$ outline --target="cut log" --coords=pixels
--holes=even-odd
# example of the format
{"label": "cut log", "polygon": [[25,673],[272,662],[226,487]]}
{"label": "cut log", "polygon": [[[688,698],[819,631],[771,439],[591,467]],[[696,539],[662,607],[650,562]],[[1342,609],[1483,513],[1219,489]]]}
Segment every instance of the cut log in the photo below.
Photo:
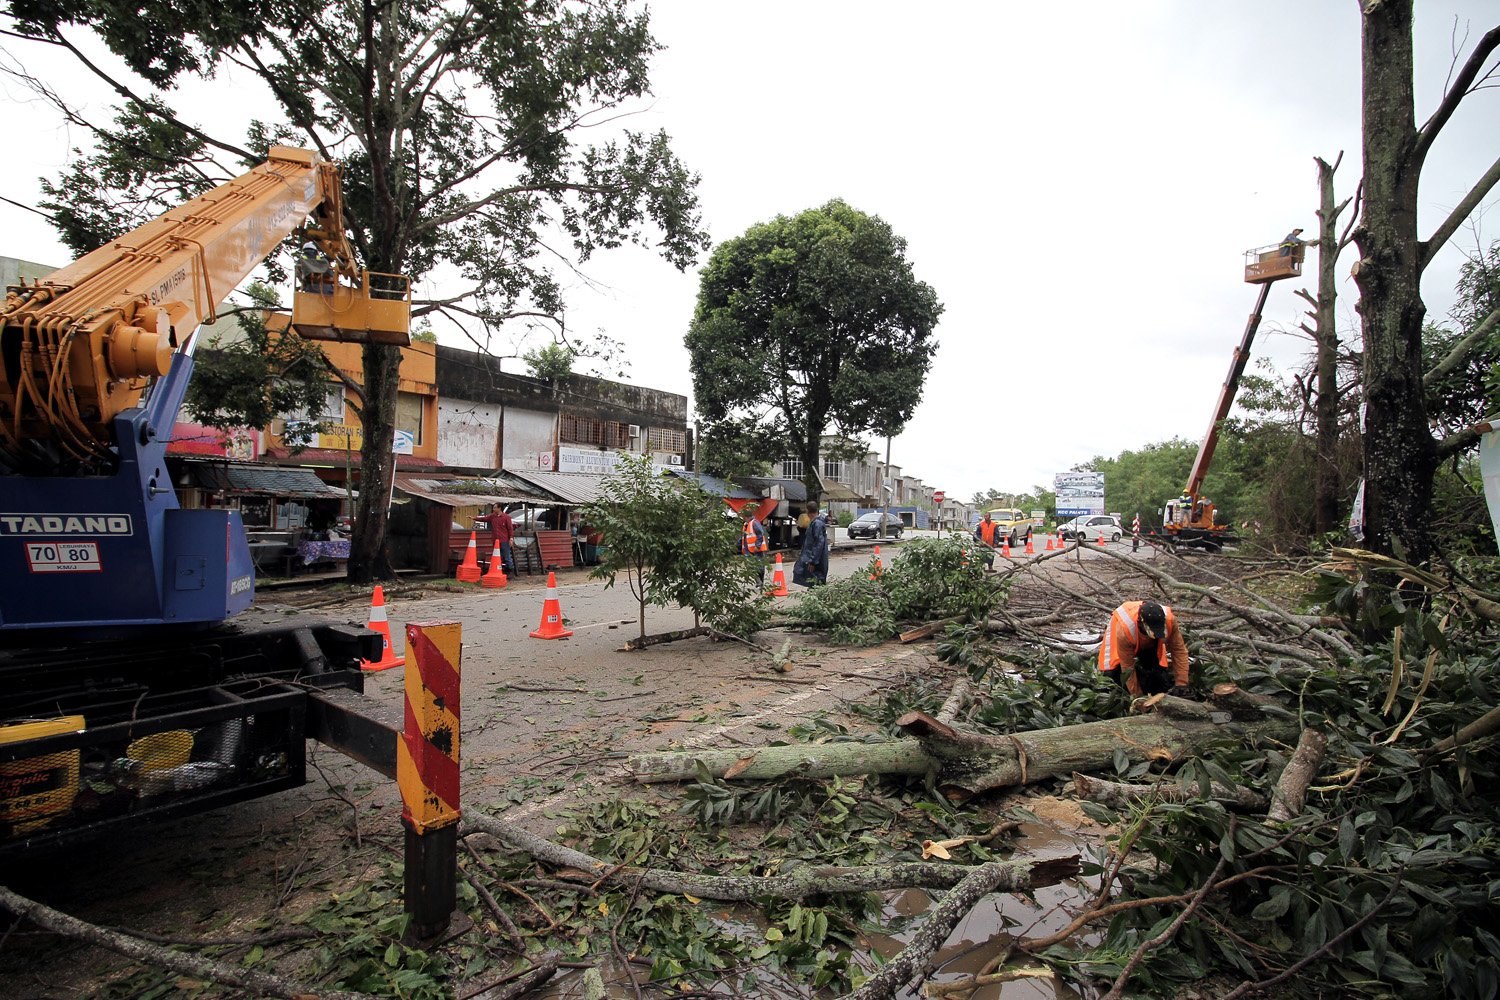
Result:
{"label": "cut log", "polygon": [[950,625],[960,624],[969,620],[966,614],[929,623],[900,634],[900,643],[907,644],[925,639],[942,631]]}
{"label": "cut log", "polygon": [[[1174,781],[1148,785],[1117,783],[1074,772],[1073,778],[1077,794],[1083,798],[1124,811],[1143,801],[1183,802],[1198,798],[1201,792],[1195,787],[1186,791]],[[1228,786],[1215,782],[1210,786],[1210,798],[1238,811],[1260,813],[1266,810],[1268,801],[1265,796],[1246,789]]]}
{"label": "cut log", "polygon": [[714,630],[706,626],[697,626],[689,628],[633,638],[627,641],[620,651],[636,651],[650,646],[712,634]]}
{"label": "cut log", "polygon": [[1051,729],[997,736],[961,732],[923,713],[910,713],[897,722],[913,739],[871,743],[833,743],[763,748],[759,750],[694,751],[637,755],[627,762],[635,779],[644,783],[693,779],[698,762],[720,778],[733,766],[736,778],[762,780],[788,776],[825,777],[872,773],[914,775],[934,774],[946,794],[956,799],[1078,771],[1097,771],[1113,765],[1115,751],[1124,751],[1130,760],[1176,761],[1227,744],[1241,745],[1264,737],[1287,743],[1296,731],[1295,719],[1278,704],[1224,684],[1204,704],[1165,695],[1139,701],[1145,714]]}
{"label": "cut log", "polygon": [[1272,804],[1266,819],[1268,824],[1289,821],[1301,813],[1309,784],[1320,766],[1326,749],[1326,738],[1321,732],[1311,729],[1304,729],[1301,734],[1296,750],[1284,769],[1273,791]]}

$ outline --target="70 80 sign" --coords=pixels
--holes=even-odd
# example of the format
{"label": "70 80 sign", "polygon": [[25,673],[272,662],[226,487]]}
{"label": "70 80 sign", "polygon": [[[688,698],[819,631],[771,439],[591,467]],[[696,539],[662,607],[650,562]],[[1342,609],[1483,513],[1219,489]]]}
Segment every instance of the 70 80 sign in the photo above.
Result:
{"label": "70 80 sign", "polygon": [[26,546],[28,562],[32,573],[69,572],[102,572],[97,542],[27,542]]}

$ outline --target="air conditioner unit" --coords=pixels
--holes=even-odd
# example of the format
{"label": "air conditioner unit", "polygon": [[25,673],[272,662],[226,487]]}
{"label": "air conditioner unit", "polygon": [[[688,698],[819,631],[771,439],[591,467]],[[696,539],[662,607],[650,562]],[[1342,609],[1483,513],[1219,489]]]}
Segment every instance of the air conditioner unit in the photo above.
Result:
{"label": "air conditioner unit", "polygon": [[669,465],[680,466],[682,463],[682,456],[677,454],[671,454],[668,458]]}
{"label": "air conditioner unit", "polygon": [[639,437],[641,433],[641,429],[640,425],[630,424],[628,426],[628,436],[634,438]]}

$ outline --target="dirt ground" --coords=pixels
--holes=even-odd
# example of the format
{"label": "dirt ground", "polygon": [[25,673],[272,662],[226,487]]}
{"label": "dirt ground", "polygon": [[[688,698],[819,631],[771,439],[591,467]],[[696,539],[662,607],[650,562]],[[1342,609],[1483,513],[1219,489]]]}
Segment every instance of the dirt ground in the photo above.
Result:
{"label": "dirt ground", "polygon": [[[633,788],[621,763],[632,751],[765,744],[822,715],[855,726],[846,709],[917,675],[946,677],[957,669],[936,661],[929,643],[860,649],[827,647],[802,634],[769,632],[759,639],[774,648],[790,637],[796,667],[787,675],[772,671],[764,653],[736,643],[693,639],[626,654],[619,649],[635,631],[635,602],[623,583],[611,589],[574,571],[559,581],[559,599],[575,636],[546,642],[526,636],[540,620],[544,581],[518,578],[506,590],[453,592],[396,587],[386,597],[398,647],[406,621],[460,621],[463,627],[461,756],[463,809],[498,813],[547,837],[556,834],[556,815],[566,804]],[[400,848],[400,801],[394,784],[325,748],[309,743],[310,781],[304,788],[125,836],[9,877],[13,888],[91,922],[170,936],[227,935],[268,914],[295,915],[325,900],[329,892],[357,881]],[[45,934],[18,931],[0,939],[0,996],[46,1000],[87,996],[131,967],[122,958]],[[1054,828],[1036,831],[1038,853],[1059,854],[1089,823],[1072,803],[1032,798],[1025,805]],[[370,675],[366,694],[394,710],[401,705],[402,670]],[[1112,561],[1091,553],[1064,571],[1082,580],[1099,573],[1116,576]],[[690,613],[649,609],[649,632],[691,626]],[[329,604],[326,592],[263,594],[259,604]],[[835,554],[833,575],[864,571],[870,552],[860,548]],[[353,597],[319,612],[363,625],[365,602]],[[1014,604],[1057,607],[1054,600],[1019,587]],[[1084,607],[1076,624],[1100,626],[1105,614]]]}

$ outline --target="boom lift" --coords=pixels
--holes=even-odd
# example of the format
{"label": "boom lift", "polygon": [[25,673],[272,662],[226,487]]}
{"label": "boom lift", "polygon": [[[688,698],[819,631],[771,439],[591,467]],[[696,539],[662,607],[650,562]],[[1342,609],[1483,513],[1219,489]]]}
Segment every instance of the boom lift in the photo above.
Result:
{"label": "boom lift", "polygon": [[310,151],[274,146],[265,162],[36,282],[8,288],[0,315],[0,855],[33,842],[96,833],[128,819],[193,811],[302,783],[304,737],[327,721],[309,688],[361,688],[359,660],[379,658],[380,638],[375,632],[313,619],[225,621],[253,602],[253,567],[238,510],[180,508],[164,460],[193,368],[198,329],[237,285],[294,232],[315,246],[329,265],[296,291],[292,326],[305,337],[403,345],[409,342],[410,292],[407,278],[359,270],[345,236],[339,170]]}
{"label": "boom lift", "polygon": [[1192,466],[1182,496],[1167,502],[1163,510],[1163,534],[1169,545],[1220,550],[1225,544],[1236,540],[1226,525],[1216,521],[1216,506],[1201,491],[1216,448],[1221,424],[1230,412],[1272,284],[1284,278],[1300,276],[1306,249],[1306,243],[1287,244],[1282,243],[1246,251],[1245,282],[1260,285],[1254,308],[1247,321],[1241,342],[1235,350],[1212,417]]}

